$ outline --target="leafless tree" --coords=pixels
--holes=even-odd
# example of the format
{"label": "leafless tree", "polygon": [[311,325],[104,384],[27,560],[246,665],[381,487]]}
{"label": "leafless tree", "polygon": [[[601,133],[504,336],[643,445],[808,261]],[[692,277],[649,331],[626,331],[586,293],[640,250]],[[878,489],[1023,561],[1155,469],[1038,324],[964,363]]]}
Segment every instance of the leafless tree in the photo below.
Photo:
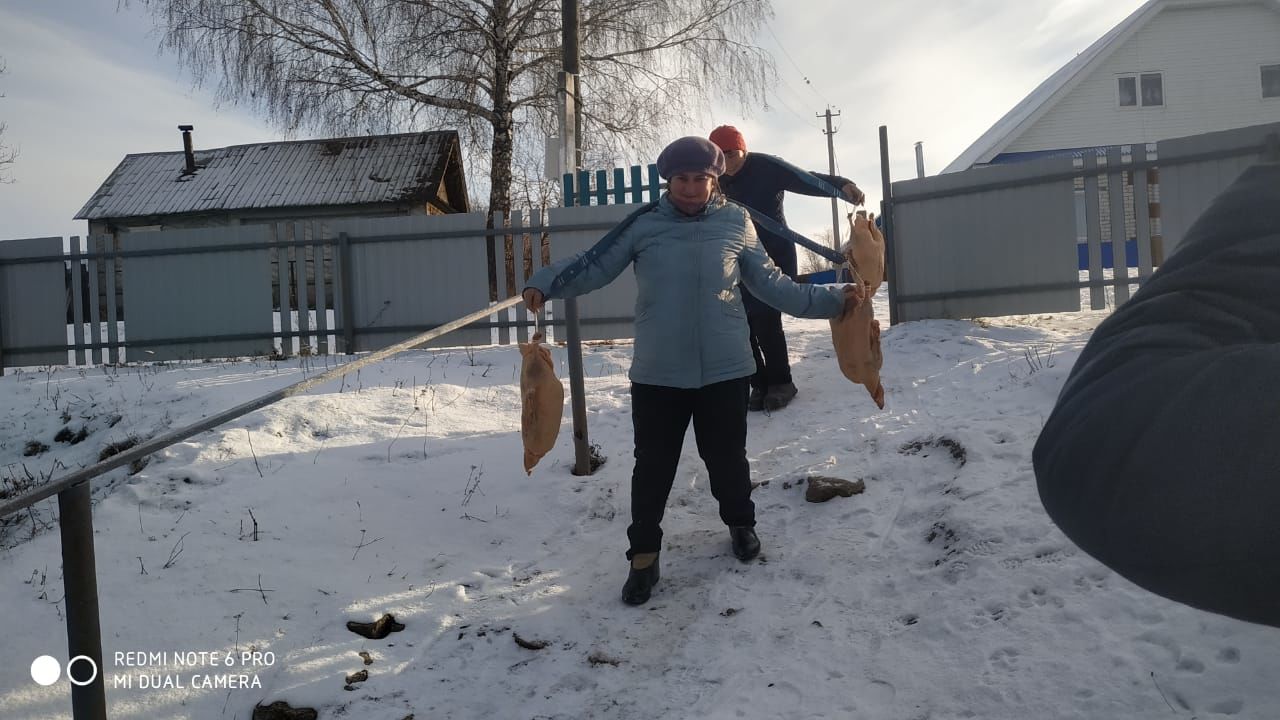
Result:
{"label": "leafless tree", "polygon": [[[7,146],[0,142],[0,183],[12,183],[13,179],[9,172],[9,166],[13,164],[17,157],[17,152],[14,148]],[[2,140],[7,127],[6,123],[0,121],[0,140]],[[7,67],[2,58],[0,58],[0,76],[4,75]],[[5,96],[0,92],[0,99]]]}
{"label": "leafless tree", "polygon": [[[800,274],[810,274],[832,269],[832,263],[819,255],[803,247],[797,247],[800,257]],[[822,229],[813,240],[825,247],[832,247],[832,231],[828,229]]]}
{"label": "leafless tree", "polygon": [[[288,134],[311,129],[337,134],[458,128],[468,146],[473,179],[488,170],[488,210],[509,212],[514,191],[524,200],[556,192],[554,184],[539,183],[543,141],[556,130],[556,76],[561,67],[561,0],[131,0],[149,9],[163,33],[162,47],[177,54],[199,83],[215,82],[220,100],[250,106]],[[715,97],[738,100],[743,110],[762,103],[775,77],[771,58],[751,41],[772,13],[770,0],[580,0],[582,70],[580,100],[584,116],[584,152],[590,163],[608,163],[650,152],[671,135],[705,132],[693,122]]]}

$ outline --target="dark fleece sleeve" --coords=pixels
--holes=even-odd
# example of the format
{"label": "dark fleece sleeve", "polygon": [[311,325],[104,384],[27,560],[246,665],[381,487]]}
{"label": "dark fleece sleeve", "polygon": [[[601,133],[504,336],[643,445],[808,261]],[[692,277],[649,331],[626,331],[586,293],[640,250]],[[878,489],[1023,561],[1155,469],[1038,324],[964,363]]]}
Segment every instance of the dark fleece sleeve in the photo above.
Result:
{"label": "dark fleece sleeve", "polygon": [[853,180],[840,176],[811,171],[810,174],[819,179],[830,184],[837,190],[841,190],[846,184],[852,184]]}
{"label": "dark fleece sleeve", "polygon": [[1280,627],[1280,164],[1252,166],[1196,221],[1181,246],[1130,300],[1099,325],[1079,357],[1034,448],[1033,461],[1041,500],[1050,517],[1082,549],[1145,589],[1189,605],[1241,619]]}

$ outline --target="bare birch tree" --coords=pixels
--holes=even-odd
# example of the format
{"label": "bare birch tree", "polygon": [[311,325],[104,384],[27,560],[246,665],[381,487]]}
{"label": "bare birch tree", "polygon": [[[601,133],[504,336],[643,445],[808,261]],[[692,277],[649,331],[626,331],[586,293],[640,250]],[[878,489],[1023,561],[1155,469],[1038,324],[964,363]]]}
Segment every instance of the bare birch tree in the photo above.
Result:
{"label": "bare birch tree", "polygon": [[[808,249],[798,246],[797,249],[801,256],[800,269],[801,274],[812,274],[832,269],[832,262]],[[832,230],[824,228],[813,239],[824,247],[832,247]]]}
{"label": "bare birch tree", "polygon": [[[534,159],[556,124],[556,77],[561,65],[561,0],[131,0],[149,9],[163,34],[162,47],[176,54],[198,83],[215,82],[219,99],[251,107],[289,135],[305,129],[345,134],[457,128],[468,146],[472,170],[488,170],[488,210],[510,211],[515,169],[521,196],[540,195]],[[737,99],[743,109],[762,105],[775,76],[771,58],[751,41],[772,12],[769,0],[580,0],[581,91],[586,156],[595,162],[612,162],[652,150],[675,134],[702,133],[698,118],[714,97]]]}
{"label": "bare birch tree", "polygon": [[[17,157],[17,151],[11,147],[4,145],[2,141],[7,127],[6,123],[0,121],[0,183],[12,183],[13,179],[9,173],[9,166],[13,164]],[[2,58],[0,58],[0,77],[5,74],[7,67]],[[5,96],[0,92],[0,99]]]}

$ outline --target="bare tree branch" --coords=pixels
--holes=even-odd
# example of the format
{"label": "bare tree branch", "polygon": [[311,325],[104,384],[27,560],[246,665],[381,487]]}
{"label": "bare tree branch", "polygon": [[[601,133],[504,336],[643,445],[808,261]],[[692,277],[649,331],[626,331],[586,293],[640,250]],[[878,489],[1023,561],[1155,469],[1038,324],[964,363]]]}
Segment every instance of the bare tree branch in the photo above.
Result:
{"label": "bare tree branch", "polygon": [[[7,146],[0,142],[0,184],[15,182],[9,172],[8,167],[13,164],[17,157],[17,152],[14,148]],[[2,140],[7,127],[6,123],[0,121],[0,140]],[[0,76],[4,75],[6,71],[6,65],[1,57],[0,59]],[[4,98],[4,94],[0,93],[0,98]]]}
{"label": "bare tree branch", "polygon": [[[488,211],[509,211],[512,197],[550,199],[559,185],[541,180],[542,143],[557,125],[557,74],[561,67],[561,0],[123,0],[149,9],[162,33],[161,47],[176,54],[198,84],[213,83],[220,101],[248,107],[291,136],[309,129],[338,135],[457,128],[466,146],[471,178],[488,177]],[[579,99],[585,114],[584,153],[593,165],[621,164],[648,157],[674,134],[694,131],[685,123],[708,109],[713,98],[736,100],[743,111],[762,105],[775,77],[771,58],[752,43],[757,31],[772,15],[770,0],[580,0],[582,70]]]}

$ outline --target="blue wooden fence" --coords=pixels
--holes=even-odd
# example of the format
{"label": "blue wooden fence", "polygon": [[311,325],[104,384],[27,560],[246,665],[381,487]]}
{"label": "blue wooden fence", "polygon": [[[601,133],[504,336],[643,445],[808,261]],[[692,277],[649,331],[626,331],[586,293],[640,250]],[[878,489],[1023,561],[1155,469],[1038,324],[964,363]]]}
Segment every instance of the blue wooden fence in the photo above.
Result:
{"label": "blue wooden fence", "polygon": [[[657,200],[665,184],[660,182],[656,164],[649,164],[646,169],[636,164],[628,169],[614,168],[611,174],[608,170],[580,171],[576,174],[567,173],[563,175],[564,207],[598,205],[616,204],[637,203]],[[592,177],[593,173],[595,182],[593,188]],[[612,188],[609,182],[612,176]]]}

